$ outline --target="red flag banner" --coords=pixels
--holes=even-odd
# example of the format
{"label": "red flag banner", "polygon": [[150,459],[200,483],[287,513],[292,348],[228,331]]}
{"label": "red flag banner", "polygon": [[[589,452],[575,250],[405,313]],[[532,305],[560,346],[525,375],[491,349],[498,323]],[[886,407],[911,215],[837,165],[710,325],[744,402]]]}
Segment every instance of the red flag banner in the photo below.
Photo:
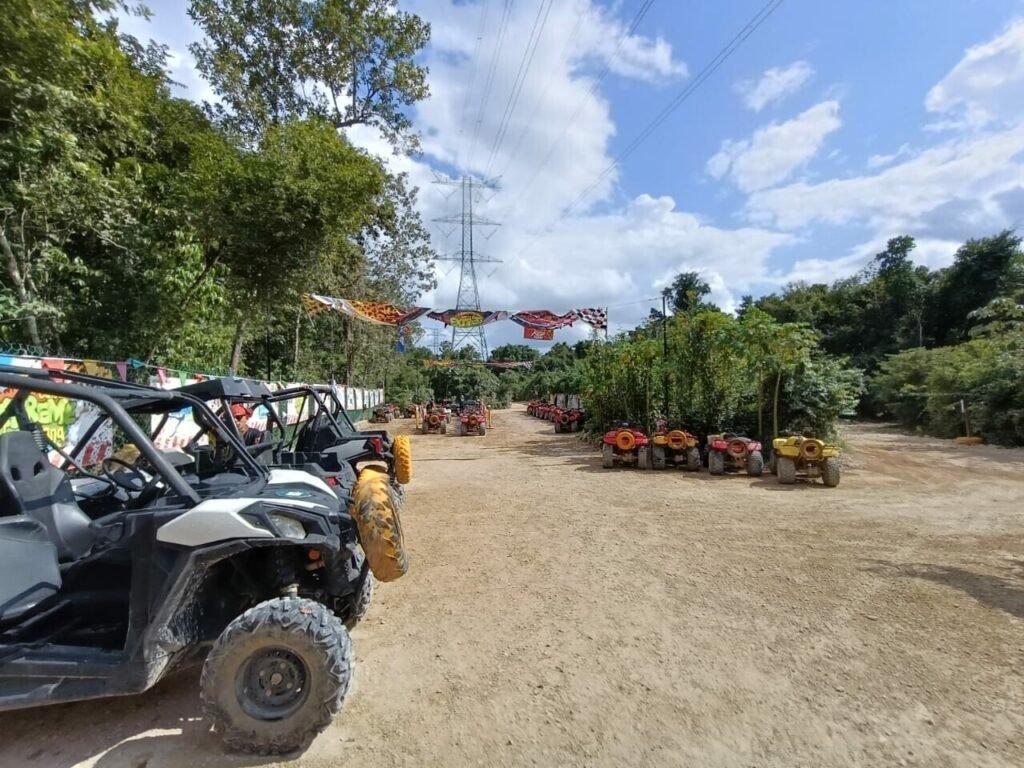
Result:
{"label": "red flag banner", "polygon": [[563,315],[559,315],[547,310],[525,310],[512,315],[510,319],[526,328],[549,330],[555,330],[572,325],[577,319],[576,311],[571,311]]}
{"label": "red flag banner", "polygon": [[524,327],[523,336],[526,339],[542,341],[551,341],[554,337],[554,329],[542,329],[538,328]]}
{"label": "red flag banner", "polygon": [[303,298],[303,305],[311,315],[326,310],[334,310],[377,325],[398,326],[410,323],[426,314],[430,308],[418,307],[401,307],[386,303],[343,299],[314,294],[305,294]]}

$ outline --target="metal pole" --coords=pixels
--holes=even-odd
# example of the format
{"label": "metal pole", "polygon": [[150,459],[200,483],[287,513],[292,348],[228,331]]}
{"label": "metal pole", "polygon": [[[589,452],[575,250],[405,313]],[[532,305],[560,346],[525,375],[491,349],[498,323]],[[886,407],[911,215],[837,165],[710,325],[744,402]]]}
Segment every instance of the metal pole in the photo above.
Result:
{"label": "metal pole", "polygon": [[669,384],[667,363],[668,351],[667,328],[667,298],[663,293],[663,317],[662,319],[663,341],[663,416],[667,421],[669,408]]}

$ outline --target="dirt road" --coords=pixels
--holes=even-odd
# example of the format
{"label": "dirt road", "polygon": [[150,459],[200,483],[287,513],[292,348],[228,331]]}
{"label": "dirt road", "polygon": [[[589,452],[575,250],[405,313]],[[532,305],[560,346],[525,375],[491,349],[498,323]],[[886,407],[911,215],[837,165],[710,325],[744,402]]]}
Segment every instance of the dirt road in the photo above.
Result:
{"label": "dirt road", "polygon": [[[852,467],[836,490],[815,486],[779,487],[773,479],[601,470],[598,454],[516,409],[497,414],[497,426],[484,438],[414,436],[415,472],[403,519],[413,567],[406,579],[380,587],[368,619],[353,632],[357,658],[355,687],[336,723],[290,765],[299,766],[740,766],[1022,766],[1024,755],[1024,451],[961,447],[861,425],[846,429]],[[172,767],[265,765],[267,761],[226,756],[200,717],[195,674],[186,672],[142,696],[0,715],[0,766]]]}

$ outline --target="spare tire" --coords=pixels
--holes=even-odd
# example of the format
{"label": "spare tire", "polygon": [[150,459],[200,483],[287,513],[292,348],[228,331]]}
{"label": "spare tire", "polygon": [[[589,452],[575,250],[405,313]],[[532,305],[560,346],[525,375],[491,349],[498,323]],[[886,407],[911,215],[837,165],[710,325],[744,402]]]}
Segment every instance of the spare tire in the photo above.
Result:
{"label": "spare tire", "polygon": [[361,544],[374,577],[381,582],[395,581],[408,571],[408,561],[404,546],[404,538],[399,517],[399,505],[386,473],[369,466],[361,472],[353,492],[350,512],[357,524]]}
{"label": "spare tire", "polygon": [[411,450],[411,442],[408,436],[404,435],[399,435],[394,438],[392,449],[394,457],[395,471],[396,479],[398,483],[403,485],[409,483],[412,478],[413,470]]}

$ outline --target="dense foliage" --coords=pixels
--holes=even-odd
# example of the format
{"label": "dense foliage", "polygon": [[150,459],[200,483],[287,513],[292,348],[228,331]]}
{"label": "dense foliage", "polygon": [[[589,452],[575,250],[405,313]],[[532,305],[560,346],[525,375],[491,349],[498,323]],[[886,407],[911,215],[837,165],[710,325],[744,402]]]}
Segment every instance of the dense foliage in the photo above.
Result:
{"label": "dense foliage", "polygon": [[[171,95],[164,49],[120,34],[114,14],[130,10],[114,0],[10,0],[5,9],[0,49],[0,324],[3,342],[35,347],[40,353],[110,359],[141,358],[175,367],[246,372],[273,378],[337,379],[375,385],[400,366],[391,334],[332,317],[309,320],[299,308],[301,293],[312,291],[402,302],[432,286],[432,250],[414,205],[416,190],[347,140],[342,129],[359,123],[378,127],[400,147],[416,143],[402,108],[426,95],[425,70],[412,60],[429,36],[429,27],[388,1],[314,0],[251,3],[192,1],[189,11],[210,38],[197,52],[220,103],[203,108]],[[346,41],[344,56],[327,56],[328,39]],[[276,34],[288,38],[290,47],[277,48]]]}

